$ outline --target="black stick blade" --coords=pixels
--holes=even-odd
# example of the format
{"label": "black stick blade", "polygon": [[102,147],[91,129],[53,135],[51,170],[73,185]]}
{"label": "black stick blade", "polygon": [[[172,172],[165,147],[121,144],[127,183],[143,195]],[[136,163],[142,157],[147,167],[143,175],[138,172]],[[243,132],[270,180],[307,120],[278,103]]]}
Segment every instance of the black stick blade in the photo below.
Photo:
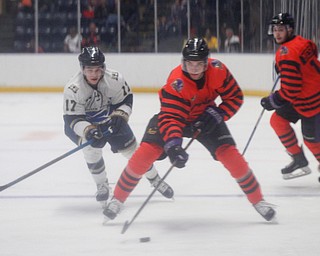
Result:
{"label": "black stick blade", "polygon": [[128,219],[124,224],[122,229],[121,234],[124,234],[126,232],[130,225]]}

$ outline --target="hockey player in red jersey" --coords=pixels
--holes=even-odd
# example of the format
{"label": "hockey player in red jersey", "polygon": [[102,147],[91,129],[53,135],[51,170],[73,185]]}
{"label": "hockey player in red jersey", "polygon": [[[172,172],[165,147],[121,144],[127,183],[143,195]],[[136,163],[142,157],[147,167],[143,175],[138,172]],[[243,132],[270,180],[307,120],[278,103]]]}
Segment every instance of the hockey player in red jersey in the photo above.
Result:
{"label": "hockey player in red jersey", "polygon": [[281,88],[267,97],[262,98],[261,103],[262,107],[268,110],[275,110],[271,117],[270,122],[272,127],[289,154],[292,158],[292,162],[281,170],[284,179],[291,179],[312,173],[301,146],[299,146],[297,137],[291,123],[296,123],[299,119],[301,122],[302,133],[304,143],[320,163],[320,63],[318,60],[318,53],[316,45],[313,42],[295,34],[294,28],[295,23],[293,17],[287,13],[280,13],[271,20],[268,33],[274,37],[274,41],[280,46],[276,53],[276,69],[281,79]]}
{"label": "hockey player in red jersey", "polygon": [[[225,122],[231,118],[239,109],[243,102],[243,94],[236,81],[226,66],[218,60],[209,58],[209,52],[206,42],[201,38],[193,38],[188,40],[183,49],[182,64],[173,69],[166,82],[159,92],[161,107],[160,112],[151,118],[140,145],[128,162],[116,185],[113,198],[103,212],[107,220],[114,219],[120,211],[124,202],[138,183],[142,176],[155,161],[167,155],[174,166],[178,168],[183,168],[188,160],[188,154],[182,147],[183,137],[192,137],[198,129],[202,131],[196,138],[210,153],[214,159],[222,163],[236,181],[256,210],[268,221],[272,220],[276,213],[270,204],[264,201],[260,186],[248,164],[238,150]],[[222,101],[218,106],[215,101],[219,97]]]}

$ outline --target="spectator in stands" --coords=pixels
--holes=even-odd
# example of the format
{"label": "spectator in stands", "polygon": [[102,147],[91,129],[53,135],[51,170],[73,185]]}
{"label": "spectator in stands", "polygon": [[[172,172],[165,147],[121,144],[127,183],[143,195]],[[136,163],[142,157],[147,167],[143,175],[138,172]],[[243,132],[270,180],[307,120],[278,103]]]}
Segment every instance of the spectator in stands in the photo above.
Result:
{"label": "spectator in stands", "polygon": [[81,44],[82,47],[95,46],[99,46],[101,41],[96,24],[94,22],[90,22],[89,27],[89,32],[85,35],[84,35],[82,39]]}
{"label": "spectator in stands", "polygon": [[165,15],[161,15],[158,19],[158,38],[159,40],[166,39],[168,35],[168,31],[169,27],[167,21],[167,19]]}
{"label": "spectator in stands", "polygon": [[195,0],[190,0],[190,15],[191,29],[195,30],[194,31],[194,34],[197,35],[201,34],[203,30],[204,20],[205,7],[203,6],[205,5],[203,1]]}
{"label": "spectator in stands", "polygon": [[177,31],[179,35],[180,33],[181,35],[181,28],[182,18],[182,14],[183,8],[181,4],[182,1],[180,0],[175,0],[173,4],[171,6],[171,13],[170,17],[172,25],[173,27],[174,25]]}
{"label": "spectator in stands", "polygon": [[216,36],[212,35],[210,28],[207,28],[205,32],[205,34],[204,38],[207,44],[210,51],[211,52],[217,52],[218,50],[218,40]]}
{"label": "spectator in stands", "polygon": [[125,32],[136,31],[139,29],[139,6],[138,1],[126,0],[122,0],[121,3],[121,16],[123,17],[125,28],[124,27]]}
{"label": "spectator in stands", "polygon": [[86,19],[94,19],[94,16],[96,4],[96,0],[88,0],[88,2],[84,7],[83,5],[82,13],[82,17]]}
{"label": "spectator in stands", "polygon": [[81,35],[77,32],[77,28],[75,26],[71,26],[69,29],[69,33],[66,36],[64,40],[64,52],[73,53],[80,53]]}
{"label": "spectator in stands", "polygon": [[236,34],[235,36],[232,28],[226,28],[226,37],[224,46],[225,48],[225,52],[228,53],[239,52],[240,50],[240,40],[238,36]]}
{"label": "spectator in stands", "polygon": [[21,10],[23,12],[33,12],[33,7],[32,0],[21,0],[21,1],[18,5],[19,10]]}
{"label": "spectator in stands", "polygon": [[[117,13],[111,12],[113,13],[109,13],[108,17],[105,24],[106,29],[107,33],[107,37],[105,41],[105,42],[108,46],[109,47],[114,47],[116,44],[118,37],[118,17]],[[120,30],[124,38],[125,36],[126,31],[130,31],[130,29],[125,22],[122,15],[120,17]]]}
{"label": "spectator in stands", "polygon": [[85,27],[89,26],[90,22],[95,22],[95,14],[96,4],[96,0],[88,0],[82,4],[81,7],[81,22],[83,27]]}
{"label": "spectator in stands", "polygon": [[104,23],[108,16],[109,11],[108,8],[107,4],[107,0],[100,0],[99,2],[98,0],[95,8],[94,11],[94,16],[95,20],[99,22],[100,23]]}

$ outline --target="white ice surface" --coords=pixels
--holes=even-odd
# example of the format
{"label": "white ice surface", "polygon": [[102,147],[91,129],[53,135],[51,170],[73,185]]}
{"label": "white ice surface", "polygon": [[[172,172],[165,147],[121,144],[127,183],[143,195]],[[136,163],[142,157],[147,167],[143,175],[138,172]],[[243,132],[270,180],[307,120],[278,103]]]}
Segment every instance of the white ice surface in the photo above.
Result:
{"label": "white ice surface", "polygon": [[[238,186],[221,164],[212,160],[208,153],[196,141],[189,148],[190,159],[185,169],[173,169],[166,181],[171,184],[175,191],[175,200],[166,200],[156,193],[124,235],[120,232],[125,221],[131,219],[152,190],[149,183],[144,178],[126,202],[123,212],[113,221],[104,226],[102,210],[94,198],[95,186],[80,151],[22,181],[0,193],[0,256],[7,256],[90,256],[156,255],[183,256],[215,255],[220,256],[318,256],[320,241],[320,185],[318,181],[317,162],[305,146],[305,151],[313,171],[311,175],[288,181],[283,180],[279,170],[291,161],[268,123],[271,113],[265,112],[245,155],[260,183],[266,200],[277,205],[278,223],[267,223],[254,209],[243,195]],[[0,126],[0,185],[6,184],[71,150],[75,147],[63,133],[62,106],[62,94],[0,94],[0,107],[1,111]],[[228,124],[241,152],[244,148],[262,110],[259,104],[259,98],[246,97],[244,105],[239,112]],[[134,110],[130,123],[139,141],[150,117],[159,110],[157,94],[135,94]],[[107,146],[104,154],[110,182],[115,183],[127,162],[121,155],[112,154]],[[163,176],[170,166],[168,159],[157,163],[158,172]],[[151,241],[147,243],[139,243],[140,237],[150,237]],[[301,142],[300,128],[296,127]]]}

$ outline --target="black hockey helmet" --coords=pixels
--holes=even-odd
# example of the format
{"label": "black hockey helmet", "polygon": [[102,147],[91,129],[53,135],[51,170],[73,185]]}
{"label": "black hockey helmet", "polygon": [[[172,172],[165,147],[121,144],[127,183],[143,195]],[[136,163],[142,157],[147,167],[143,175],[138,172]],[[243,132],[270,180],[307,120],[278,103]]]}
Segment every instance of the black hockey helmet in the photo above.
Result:
{"label": "black hockey helmet", "polygon": [[92,46],[88,47],[85,47],[83,48],[81,53],[78,58],[78,59],[80,63],[81,67],[90,66],[103,66],[104,68],[105,57],[101,50],[98,47]]}
{"label": "black hockey helmet", "polygon": [[295,27],[295,22],[292,16],[288,13],[280,13],[278,14],[272,18],[272,19],[269,23],[268,35],[272,35],[273,33],[273,26],[278,25],[286,25],[291,28],[294,29]]}
{"label": "black hockey helmet", "polygon": [[193,37],[195,38],[188,39],[184,47],[182,52],[183,58],[184,60],[195,61],[207,61],[207,59],[209,55],[209,49],[206,42],[203,38]]}

